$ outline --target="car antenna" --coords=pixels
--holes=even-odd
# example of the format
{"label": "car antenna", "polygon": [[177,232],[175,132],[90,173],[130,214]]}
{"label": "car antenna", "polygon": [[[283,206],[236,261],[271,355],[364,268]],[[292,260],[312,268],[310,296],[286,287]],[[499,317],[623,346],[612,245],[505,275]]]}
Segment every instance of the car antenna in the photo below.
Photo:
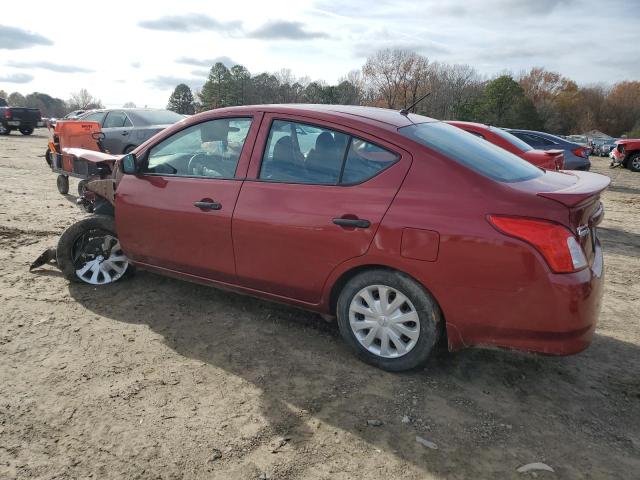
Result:
{"label": "car antenna", "polygon": [[429,96],[432,92],[428,92],[428,93],[424,95],[408,107],[404,108],[399,111],[400,114],[405,115],[405,116],[409,114],[411,109],[415,107],[416,105]]}

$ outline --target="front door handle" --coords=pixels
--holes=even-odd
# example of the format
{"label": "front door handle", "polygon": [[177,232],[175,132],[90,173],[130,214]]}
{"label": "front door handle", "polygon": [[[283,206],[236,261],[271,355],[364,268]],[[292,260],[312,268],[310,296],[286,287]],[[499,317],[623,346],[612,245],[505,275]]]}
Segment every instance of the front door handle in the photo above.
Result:
{"label": "front door handle", "polygon": [[344,227],[361,228],[370,228],[370,222],[364,219],[342,218],[335,218],[332,220],[334,224]]}
{"label": "front door handle", "polygon": [[128,135],[128,131],[125,131],[121,132],[121,135],[124,136]]}
{"label": "front door handle", "polygon": [[200,201],[194,202],[194,206],[202,210],[220,210],[222,207],[221,203],[209,200],[204,200]]}

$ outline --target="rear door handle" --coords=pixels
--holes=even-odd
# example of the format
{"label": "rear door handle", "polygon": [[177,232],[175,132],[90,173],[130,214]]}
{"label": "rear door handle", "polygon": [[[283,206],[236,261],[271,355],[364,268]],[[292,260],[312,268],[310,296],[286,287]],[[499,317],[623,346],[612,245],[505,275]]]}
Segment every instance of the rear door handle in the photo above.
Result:
{"label": "rear door handle", "polygon": [[223,207],[220,203],[213,201],[208,201],[202,200],[204,201],[200,201],[194,202],[194,206],[202,210],[219,210]]}
{"label": "rear door handle", "polygon": [[361,228],[370,228],[370,221],[363,219],[341,218],[335,218],[332,220],[334,224],[344,227]]}

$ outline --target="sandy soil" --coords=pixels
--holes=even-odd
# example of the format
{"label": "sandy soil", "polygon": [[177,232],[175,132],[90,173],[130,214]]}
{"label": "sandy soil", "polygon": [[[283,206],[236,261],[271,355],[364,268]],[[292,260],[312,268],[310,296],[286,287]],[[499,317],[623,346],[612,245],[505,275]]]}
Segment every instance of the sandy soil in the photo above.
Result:
{"label": "sandy soil", "polygon": [[[44,131],[29,137],[13,134],[0,140],[0,478],[41,479],[109,478],[120,479],[315,479],[404,478],[412,479],[527,478],[515,469],[531,462],[546,462],[556,473],[537,472],[543,478],[637,478],[640,467],[640,175],[623,169],[608,170],[606,159],[594,159],[595,170],[611,176],[614,184],[604,196],[606,218],[600,233],[606,250],[606,293],[598,331],[592,346],[580,355],[560,359],[493,350],[474,350],[438,355],[423,372],[390,375],[356,361],[339,338],[336,329],[313,314],[142,272],[130,280],[104,289],[68,284],[53,267],[29,274],[27,265],[48,246],[54,245],[61,230],[83,215],[70,196],[60,196],[42,157],[47,144]],[[417,435],[437,444],[436,450],[416,442]]]}

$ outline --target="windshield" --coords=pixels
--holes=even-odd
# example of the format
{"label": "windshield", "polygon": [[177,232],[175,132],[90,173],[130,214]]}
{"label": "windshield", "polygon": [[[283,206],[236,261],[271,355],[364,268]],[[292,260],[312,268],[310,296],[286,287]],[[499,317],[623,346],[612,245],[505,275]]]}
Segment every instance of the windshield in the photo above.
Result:
{"label": "windshield", "polygon": [[499,128],[490,127],[490,130],[510,143],[517,148],[524,152],[528,151],[533,150],[533,147],[514,135]]}
{"label": "windshield", "polygon": [[450,158],[455,161],[489,178],[503,182],[515,182],[527,180],[543,175],[543,171],[515,155],[480,138],[454,126],[441,122],[431,122],[412,125],[400,128],[399,133]]}
{"label": "windshield", "polygon": [[127,111],[128,115],[135,117],[140,120],[138,123],[142,123],[148,125],[166,125],[175,123],[179,121],[184,120],[183,116],[174,112],[166,110],[136,110],[134,111]]}

